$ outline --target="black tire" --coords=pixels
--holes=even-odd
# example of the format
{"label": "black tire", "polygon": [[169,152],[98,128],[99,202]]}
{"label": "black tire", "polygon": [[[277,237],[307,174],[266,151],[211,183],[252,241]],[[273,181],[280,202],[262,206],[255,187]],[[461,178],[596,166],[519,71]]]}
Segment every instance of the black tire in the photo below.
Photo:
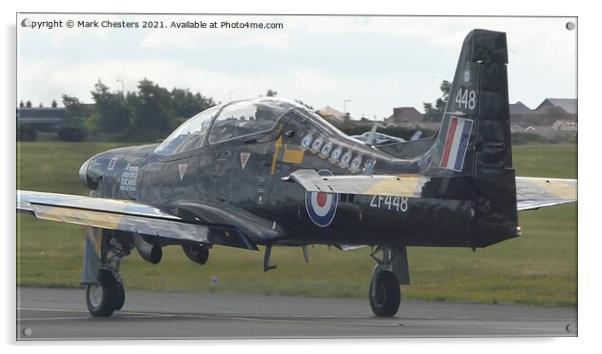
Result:
{"label": "black tire", "polygon": [[91,315],[95,317],[107,317],[111,315],[114,311],[113,303],[111,297],[110,291],[106,284],[99,281],[95,284],[91,284],[87,285],[86,294],[86,301],[88,310]]}
{"label": "black tire", "polygon": [[125,300],[125,291],[122,283],[118,281],[115,281],[114,286],[114,291],[112,291],[112,297],[113,306],[115,310],[121,310],[123,307]]}
{"label": "black tire", "polygon": [[91,284],[87,285],[86,294],[86,301],[88,309],[91,315],[95,317],[109,317],[117,309],[121,309],[125,300],[125,296],[123,286],[115,278],[112,272],[104,269],[100,269],[99,272],[96,284]]}
{"label": "black tire", "polygon": [[374,314],[379,317],[393,317],[397,312],[399,308],[401,298],[400,285],[396,276],[393,272],[386,270],[377,268],[373,273],[369,293],[370,305]]}

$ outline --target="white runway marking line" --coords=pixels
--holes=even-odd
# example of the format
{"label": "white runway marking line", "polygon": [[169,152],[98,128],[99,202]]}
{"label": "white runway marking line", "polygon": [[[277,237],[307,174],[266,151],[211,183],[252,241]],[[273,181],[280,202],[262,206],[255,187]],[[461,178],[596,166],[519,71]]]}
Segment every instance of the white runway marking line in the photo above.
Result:
{"label": "white runway marking line", "polygon": [[[432,320],[437,318],[412,319],[396,318],[394,319],[400,322],[388,323],[378,322],[382,320],[375,317],[369,318],[375,320],[372,322],[355,322],[343,321],[350,318],[350,317],[341,318],[342,321],[332,321],[339,317],[333,316],[314,316],[306,315],[290,316],[292,319],[282,319],[283,315],[258,315],[198,314],[158,313],[125,311],[117,313],[116,319],[121,318],[127,319],[142,318],[158,318],[163,317],[211,319],[228,319],[242,321],[273,322],[286,323],[306,323],[312,319],[329,319],[329,321],[321,321],[316,324],[353,325],[391,327],[397,326],[402,327],[446,327],[446,324],[442,323],[433,325]],[[42,321],[82,319],[92,319],[92,316],[84,317],[57,317],[35,318],[18,318],[17,321]],[[486,328],[496,330],[507,330],[514,329],[540,331],[550,330],[539,327],[535,328],[531,327],[499,327],[500,323],[505,321],[495,321],[499,322],[492,326],[486,326]],[[31,311],[63,312],[84,313],[88,312],[84,310],[69,310],[55,309],[33,308],[18,308],[18,310]],[[465,323],[454,323],[451,327],[460,328],[483,328],[482,324],[476,325],[468,322],[478,321],[480,320],[462,319],[460,321]],[[351,317],[355,319],[368,319],[367,317]],[[425,321],[430,323],[426,326]],[[260,316],[265,318],[258,318]]]}
{"label": "white runway marking line", "polygon": [[72,320],[79,319],[77,320],[85,319],[89,319],[90,317],[88,316],[86,317],[50,317],[30,318],[17,318],[18,323],[19,322],[34,321],[51,321],[68,320]]}
{"label": "white runway marking line", "polygon": [[87,313],[88,311],[83,310],[63,309],[57,309],[37,308],[17,308],[18,311],[39,311],[58,312],[72,312],[83,313]]}
{"label": "white runway marking line", "polygon": [[[176,317],[193,318],[211,318],[228,319],[242,321],[270,322],[287,323],[308,323],[312,319],[321,319],[321,316],[289,316],[293,319],[265,318],[255,318],[250,315],[211,315],[189,314],[183,314]],[[392,323],[386,323],[378,322],[378,319],[374,318],[375,322],[359,322],[337,321],[320,321],[315,323],[318,324],[352,325],[369,326],[403,326],[403,323],[398,322]],[[304,317],[307,319],[294,319],[294,317]],[[283,317],[285,316],[271,315],[274,316]],[[366,316],[361,318],[366,319]]]}
{"label": "white runway marking line", "polygon": [[[527,330],[543,332],[547,333],[551,330],[558,329],[558,325],[562,329],[566,322],[558,321],[563,323],[548,325],[549,328],[535,327],[529,327],[518,325],[512,321],[501,320],[489,321],[493,323],[482,323],[482,320],[469,320],[460,320],[456,322],[455,320],[449,320],[441,321],[437,323],[426,325],[420,321],[409,321],[406,325],[409,327],[422,328],[426,327],[431,328],[462,328],[466,329],[475,328],[493,330],[515,330],[522,331]],[[531,320],[522,322],[526,325],[531,325],[535,322],[544,322],[542,321]],[[502,325],[507,324],[507,327]]]}
{"label": "white runway marking line", "polygon": [[[135,312],[127,311],[119,312],[115,318],[141,318],[164,317],[172,317],[175,315],[167,314],[153,313]],[[17,321],[50,321],[54,320],[59,321],[59,320],[90,319],[95,318],[91,315],[86,316],[54,317],[24,318],[17,318]],[[59,309],[33,308],[17,308],[18,311],[30,311],[53,312],[85,313],[89,315],[89,312],[85,310]]]}
{"label": "white runway marking line", "polygon": [[[118,316],[115,318],[141,318],[164,317],[202,318],[209,319],[213,318],[224,319],[229,319],[243,321],[275,322],[288,323],[307,323],[310,319],[321,318],[327,318],[332,319],[336,316],[292,316],[290,317],[305,318],[296,320],[295,319],[261,318],[254,318],[249,316],[276,317],[284,317],[280,315],[237,315],[217,314],[213,315],[209,314],[175,314],[132,312],[125,312],[119,312],[120,315],[133,315],[131,316]],[[320,321],[319,324],[355,325],[376,326],[403,326],[403,324],[397,322],[393,323],[371,322],[370,323],[362,322],[332,321]],[[86,317],[59,317],[33,318],[18,318],[17,321],[43,321],[79,319],[90,319],[94,317],[88,316]],[[84,313],[88,311],[80,310],[68,310],[56,309],[34,308],[18,308],[18,310],[31,311],[63,312]],[[365,319],[367,317],[355,317]]]}

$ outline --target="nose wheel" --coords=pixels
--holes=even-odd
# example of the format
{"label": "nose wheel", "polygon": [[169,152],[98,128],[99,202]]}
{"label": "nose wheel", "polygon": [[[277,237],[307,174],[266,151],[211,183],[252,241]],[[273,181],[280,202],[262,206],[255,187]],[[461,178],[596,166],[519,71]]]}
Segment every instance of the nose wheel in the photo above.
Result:
{"label": "nose wheel", "polygon": [[122,308],[125,300],[125,294],[123,286],[121,282],[117,280],[111,271],[103,269],[99,270],[97,283],[87,285],[86,294],[86,301],[88,309],[91,315],[95,317],[106,317],[111,315],[114,311]]}

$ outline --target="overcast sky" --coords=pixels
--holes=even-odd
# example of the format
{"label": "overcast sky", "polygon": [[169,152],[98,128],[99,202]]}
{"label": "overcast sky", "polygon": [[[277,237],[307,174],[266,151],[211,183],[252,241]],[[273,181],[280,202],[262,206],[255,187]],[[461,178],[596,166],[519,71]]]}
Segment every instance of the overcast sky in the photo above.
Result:
{"label": "overcast sky", "polygon": [[[509,93],[511,103],[520,100],[533,109],[546,97],[576,98],[576,30],[568,31],[564,25],[573,18],[352,17],[246,16],[86,15],[44,15],[34,14],[18,16],[18,100],[31,100],[36,107],[42,101],[47,107],[54,98],[58,101],[63,93],[76,96],[85,102],[91,102],[90,90],[99,78],[114,91],[120,91],[122,79],[126,90],[135,90],[137,82],[145,77],[170,89],[174,87],[186,88],[221,101],[260,96],[268,89],[276,90],[281,97],[301,100],[318,108],[328,105],[342,111],[344,100],[352,117],[389,117],[394,106],[413,106],[422,111],[422,102],[435,100],[440,94],[438,86],[443,78],[451,81],[464,36],[473,28],[506,31],[509,49]],[[92,29],[72,28],[36,29],[20,26],[25,17],[32,21],[57,20],[92,20],[133,21],[157,20],[169,27],[172,21],[229,21],[272,22],[283,23],[284,29],[112,29],[102,28]]]}

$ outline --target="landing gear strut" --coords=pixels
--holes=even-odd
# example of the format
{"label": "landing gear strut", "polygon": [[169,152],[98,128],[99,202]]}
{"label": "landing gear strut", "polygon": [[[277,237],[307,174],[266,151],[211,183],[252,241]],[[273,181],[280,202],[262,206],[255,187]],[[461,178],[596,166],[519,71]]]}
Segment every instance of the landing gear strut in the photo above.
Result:
{"label": "landing gear strut", "polygon": [[122,242],[117,238],[113,237],[111,231],[104,230],[102,231],[100,263],[96,283],[87,284],[86,295],[86,304],[91,315],[97,317],[103,317],[110,316],[115,310],[119,310],[123,307],[125,300],[125,293],[122,281],[119,272],[120,264],[123,257],[130,254],[132,245],[130,243]]}
{"label": "landing gear strut", "polygon": [[[397,275],[391,270],[392,268],[391,259],[392,261],[391,250],[387,247],[379,247],[370,255],[378,263],[373,272],[370,284],[369,295],[370,305],[374,314],[379,317],[391,317],[395,315],[399,308],[401,298],[400,285]],[[382,258],[378,258],[374,255],[382,250]]]}

